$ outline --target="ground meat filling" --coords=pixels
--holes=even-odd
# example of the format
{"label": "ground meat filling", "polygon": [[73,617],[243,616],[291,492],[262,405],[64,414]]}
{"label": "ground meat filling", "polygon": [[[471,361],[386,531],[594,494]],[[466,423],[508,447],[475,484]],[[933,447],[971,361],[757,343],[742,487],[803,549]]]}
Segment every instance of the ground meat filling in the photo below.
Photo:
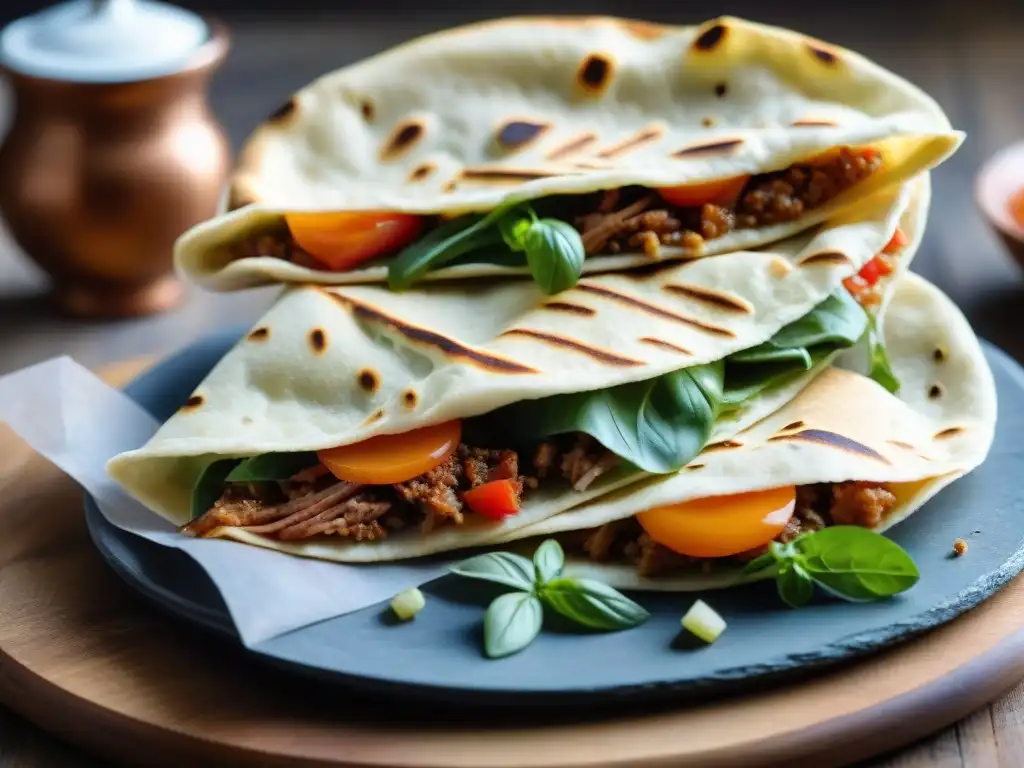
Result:
{"label": "ground meat filling", "polygon": [[[820,530],[829,525],[854,525],[872,527],[877,526],[895,504],[896,498],[884,484],[858,481],[835,484],[818,484],[798,487],[794,513],[784,530],[775,540],[786,543],[803,534]],[[645,577],[664,576],[683,569],[710,571],[714,560],[684,556],[652,540],[634,516],[589,530],[569,532],[559,537],[567,551],[585,555],[592,560],[600,562],[630,562],[635,564],[638,574]],[[735,563],[748,561],[767,550],[766,546],[727,558],[720,558]]]}
{"label": "ground meat filling", "polygon": [[237,527],[284,541],[302,540],[320,536],[343,536],[359,541],[378,541],[391,532],[415,526],[424,534],[442,525],[461,524],[473,513],[462,499],[462,492],[494,480],[513,480],[517,498],[542,484],[569,483],[580,491],[617,463],[617,458],[588,436],[579,434],[541,443],[533,453],[534,475],[520,475],[520,456],[516,451],[459,445],[453,455],[430,471],[405,482],[383,486],[365,485],[338,480],[321,465],[304,469],[285,482],[230,485],[208,511],[182,528],[183,533],[205,537],[220,527]]}
{"label": "ground meat filling", "polygon": [[[756,228],[792,221],[833,199],[880,168],[883,160],[878,152],[842,147],[810,161],[780,171],[752,176],[733,205],[704,204],[700,206],[680,207],[669,205],[653,190],[641,187],[630,187],[593,194],[563,198],[567,209],[558,217],[571,222],[581,234],[586,253],[590,255],[640,251],[652,259],[659,258],[662,246],[682,247],[699,255],[707,241],[719,238],[733,230]],[[315,258],[296,245],[285,226],[252,235],[232,246],[235,258],[275,257],[314,269],[323,269]]]}
{"label": "ground meat filling", "polygon": [[843,147],[811,163],[795,165],[782,171],[752,176],[733,206],[706,203],[698,207],[679,208],[671,206],[649,190],[613,190],[603,193],[595,212],[577,216],[573,223],[581,233],[587,254],[642,251],[653,259],[659,256],[661,246],[680,246],[699,253],[705,242],[719,238],[733,230],[763,227],[792,221],[835,198],[842,192],[865,179],[881,166],[880,154]]}

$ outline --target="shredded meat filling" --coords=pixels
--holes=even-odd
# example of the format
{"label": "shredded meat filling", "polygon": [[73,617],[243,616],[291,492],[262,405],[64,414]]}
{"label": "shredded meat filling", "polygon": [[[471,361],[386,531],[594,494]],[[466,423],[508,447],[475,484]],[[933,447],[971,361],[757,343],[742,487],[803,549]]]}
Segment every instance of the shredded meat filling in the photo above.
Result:
{"label": "shredded meat filling", "polygon": [[463,503],[462,492],[491,481],[512,480],[519,500],[525,490],[536,489],[541,479],[553,482],[567,480],[580,491],[618,460],[588,435],[572,435],[540,444],[534,454],[535,476],[521,476],[517,451],[459,445],[454,453],[437,467],[411,480],[391,485],[375,486],[340,481],[320,465],[303,469],[286,482],[229,485],[211,509],[182,528],[183,533],[203,537],[222,527],[237,527],[285,541],[299,540],[326,535],[344,536],[359,541],[383,540],[390,532],[417,525],[424,534],[441,525],[462,524],[472,511]]}
{"label": "shredded meat filling", "polygon": [[[817,531],[829,525],[857,525],[868,528],[878,525],[895,504],[896,498],[883,483],[859,482],[798,486],[794,514],[776,540],[785,543],[793,540],[802,534]],[[608,523],[593,529],[566,533],[560,537],[567,551],[583,554],[595,562],[622,561],[634,563],[640,577],[664,576],[682,569],[710,570],[713,561],[680,554],[654,541],[633,517]],[[767,545],[725,559],[745,563],[768,549]]]}
{"label": "shredded meat filling", "polygon": [[[825,204],[847,189],[864,180],[881,166],[882,160],[878,152],[867,152],[849,147],[841,147],[822,156],[780,171],[753,176],[733,203],[726,205],[709,202],[699,206],[681,207],[670,205],[649,188],[635,187],[609,190],[598,194],[566,198],[568,215],[561,217],[572,222],[581,234],[586,253],[590,255],[640,251],[652,259],[659,259],[661,246],[680,246],[699,256],[707,241],[719,238],[733,230],[768,226],[795,220],[810,210]],[[287,229],[283,228],[253,234],[231,246],[235,259],[267,256],[287,260],[315,269],[324,267],[296,244]]]}

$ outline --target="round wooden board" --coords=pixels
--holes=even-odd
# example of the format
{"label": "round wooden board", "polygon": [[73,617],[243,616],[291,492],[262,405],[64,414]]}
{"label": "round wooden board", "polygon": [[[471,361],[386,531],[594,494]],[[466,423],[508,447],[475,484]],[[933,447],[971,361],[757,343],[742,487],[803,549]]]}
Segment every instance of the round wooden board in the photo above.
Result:
{"label": "round wooden board", "polygon": [[[457,719],[417,723],[401,706],[348,700],[335,689],[316,688],[249,661],[236,650],[173,621],[135,595],[109,571],[91,545],[83,521],[80,490],[67,477],[32,452],[4,426],[0,438],[0,697],[4,704],[59,735],[107,757],[150,765],[457,766],[680,766],[841,765],[905,744],[959,719],[1024,678],[1024,576],[972,612],[923,637],[845,669],[759,694],[674,711],[580,724],[528,727],[461,725]],[[122,383],[145,366],[137,360],[107,369],[107,380]]]}

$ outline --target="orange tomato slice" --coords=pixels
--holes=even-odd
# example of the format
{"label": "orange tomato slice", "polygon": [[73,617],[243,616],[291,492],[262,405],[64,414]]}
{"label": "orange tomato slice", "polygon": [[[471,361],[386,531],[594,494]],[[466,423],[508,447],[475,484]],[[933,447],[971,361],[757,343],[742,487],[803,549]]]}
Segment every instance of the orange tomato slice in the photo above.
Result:
{"label": "orange tomato slice", "polygon": [[898,252],[908,244],[909,239],[901,227],[897,227],[894,232],[893,236],[883,249],[881,253],[888,255],[892,255]]}
{"label": "orange tomato slice", "polygon": [[704,498],[656,508],[637,514],[638,521],[653,540],[681,554],[701,558],[718,558],[741,553],[772,541],[783,531],[795,508],[795,486],[789,486],[770,490]]}
{"label": "orange tomato slice", "polygon": [[331,270],[342,271],[353,268],[370,259],[396,251],[418,238],[423,228],[422,217],[401,213],[368,212],[364,213],[287,213],[285,219],[294,240],[300,247]]}
{"label": "orange tomato slice", "polygon": [[710,203],[729,207],[735,203],[750,177],[746,175],[700,184],[657,189],[658,194],[669,204],[679,207],[695,207]]}
{"label": "orange tomato slice", "polygon": [[377,485],[383,485],[403,482],[416,477],[438,466],[454,452],[461,438],[461,421],[455,420],[401,434],[378,436],[355,444],[319,451],[318,458],[337,478],[350,482]]}

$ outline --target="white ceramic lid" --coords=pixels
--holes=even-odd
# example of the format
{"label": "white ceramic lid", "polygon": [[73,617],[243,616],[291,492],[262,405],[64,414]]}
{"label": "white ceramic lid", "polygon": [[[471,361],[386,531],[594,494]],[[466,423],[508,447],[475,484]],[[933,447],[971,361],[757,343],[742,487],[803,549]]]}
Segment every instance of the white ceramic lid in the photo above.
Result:
{"label": "white ceramic lid", "polygon": [[0,34],[0,61],[9,68],[28,75],[66,81],[87,82],[121,82],[141,80],[168,75],[184,68],[195,50],[207,40],[209,33],[206,23],[197,15],[172,5],[151,0],[73,0],[10,23]]}

